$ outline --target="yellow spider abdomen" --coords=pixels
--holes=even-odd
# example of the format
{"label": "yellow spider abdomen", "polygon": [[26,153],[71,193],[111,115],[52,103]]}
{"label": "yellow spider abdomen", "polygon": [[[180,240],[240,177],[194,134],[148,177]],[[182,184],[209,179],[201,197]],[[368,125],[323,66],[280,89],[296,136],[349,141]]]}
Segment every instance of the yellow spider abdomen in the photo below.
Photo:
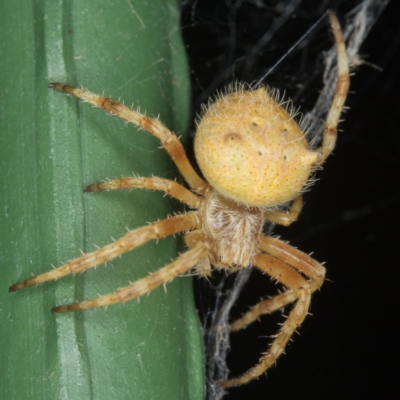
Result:
{"label": "yellow spider abdomen", "polygon": [[304,134],[294,119],[293,112],[281,105],[275,95],[263,87],[256,90],[245,90],[241,87],[236,91],[222,96],[209,106],[199,122],[195,138],[195,153],[198,164],[207,181],[219,192],[231,199],[252,206],[274,206],[292,199],[298,195],[307,182],[318,155],[310,150]]}

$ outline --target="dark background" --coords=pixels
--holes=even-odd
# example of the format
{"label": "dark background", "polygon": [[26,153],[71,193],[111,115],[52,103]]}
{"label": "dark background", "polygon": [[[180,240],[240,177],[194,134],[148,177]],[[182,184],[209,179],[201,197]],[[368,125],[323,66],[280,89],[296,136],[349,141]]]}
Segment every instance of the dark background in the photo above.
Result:
{"label": "dark background", "polygon": [[[383,399],[397,398],[398,356],[398,340],[395,336],[399,318],[397,304],[399,262],[397,254],[399,222],[400,118],[399,52],[400,40],[400,5],[392,0],[378,20],[361,48],[362,58],[384,69],[380,71],[365,64],[357,68],[351,80],[351,92],[346,103],[350,108],[345,114],[335,151],[317,176],[318,181],[304,197],[306,205],[298,222],[287,228],[276,227],[275,233],[326,265],[328,279],[312,300],[311,313],[300,328],[300,333],[267,375],[242,387],[231,389],[225,399],[277,399],[295,396],[300,398]],[[334,8],[340,20],[361,1],[270,1],[182,0],[182,25],[191,67],[194,111],[217,89],[236,79],[252,82],[257,79],[329,8]],[[267,84],[282,89],[305,111],[312,108],[321,86],[323,63],[321,52],[332,45],[328,24],[324,21],[267,79]],[[268,346],[266,337],[278,329],[279,317],[265,316],[262,321],[232,336],[232,348],[228,362],[234,377],[254,365]],[[274,294],[268,279],[255,271],[232,312],[234,319],[262,297]],[[252,52],[253,46],[285,9],[292,5],[296,11],[263,49]],[[196,283],[200,311],[205,318],[213,303],[211,289]]]}

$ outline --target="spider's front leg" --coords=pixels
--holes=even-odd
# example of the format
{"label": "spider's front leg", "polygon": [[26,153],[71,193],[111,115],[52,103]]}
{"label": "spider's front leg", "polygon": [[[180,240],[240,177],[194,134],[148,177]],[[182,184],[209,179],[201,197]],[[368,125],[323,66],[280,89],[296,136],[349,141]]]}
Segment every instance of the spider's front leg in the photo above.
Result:
{"label": "spider's front leg", "polygon": [[[279,358],[295,330],[303,321],[307,314],[312,293],[322,285],[325,275],[325,268],[306,254],[277,239],[266,236],[261,236],[259,247],[264,253],[257,254],[254,265],[289,288],[286,292],[269,299],[260,302],[242,317],[231,324],[231,330],[236,331],[244,328],[256,320],[263,314],[271,313],[297,300],[297,302],[268,350],[257,365],[238,378],[222,382],[221,386],[228,387],[238,386],[248,382],[264,373]],[[311,280],[307,281],[301,274],[308,276]]]}
{"label": "spider's front leg", "polygon": [[12,292],[34,285],[61,278],[72,273],[82,272],[88,269],[108,261],[153,239],[160,239],[183,231],[192,230],[198,228],[199,222],[199,218],[196,212],[183,215],[179,215],[152,223],[148,225],[129,232],[121,238],[112,243],[92,252],[70,261],[66,264],[60,267],[13,285],[8,289]]}
{"label": "spider's front leg", "polygon": [[195,264],[208,255],[209,251],[209,244],[204,242],[200,242],[193,248],[178,257],[175,261],[145,278],[139,280],[125,287],[119,289],[114,293],[99,297],[94,299],[72,304],[54,307],[52,311],[56,313],[89,309],[103,306],[107,306],[119,302],[125,302],[141,296],[151,291],[162,284],[166,284],[177,276],[183,274],[192,268]]}
{"label": "spider's front leg", "polygon": [[[267,236],[262,236],[259,244],[259,248],[267,253],[284,262],[310,278],[309,284],[312,292],[320,288],[324,281],[325,277],[325,268],[319,263],[311,257],[286,243],[278,239]],[[286,292],[264,300],[258,303],[240,318],[233,322],[230,327],[232,331],[237,331],[242,329],[254,322],[262,315],[271,313],[280,309],[296,300],[297,296],[295,290],[287,290]]]}

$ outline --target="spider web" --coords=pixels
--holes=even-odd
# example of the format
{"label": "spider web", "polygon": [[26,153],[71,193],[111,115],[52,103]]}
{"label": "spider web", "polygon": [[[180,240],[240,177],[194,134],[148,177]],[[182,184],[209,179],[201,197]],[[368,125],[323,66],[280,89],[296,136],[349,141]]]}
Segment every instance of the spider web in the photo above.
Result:
{"label": "spider web", "polygon": [[[215,303],[211,311],[205,316],[207,367],[208,400],[219,400],[224,398],[227,392],[216,384],[219,380],[227,380],[229,371],[226,361],[230,348],[229,329],[228,321],[231,310],[250,276],[252,269],[248,268],[235,276],[223,277],[215,289],[216,296]],[[309,77],[305,79],[297,75],[294,80],[302,80],[304,84],[289,92],[296,105],[305,94],[305,89],[309,90],[310,85],[314,85],[319,94],[316,99],[311,100],[313,105],[309,111],[305,113],[303,119],[305,126],[309,127],[307,134],[310,140],[315,145],[320,141],[326,116],[330,107],[334,93],[337,75],[336,60],[336,47],[332,46],[329,50],[322,52],[323,58],[319,67],[317,59],[315,66],[315,72],[309,73]],[[210,96],[213,91],[225,82],[238,78],[246,80],[248,71],[258,71],[258,78],[263,75],[262,69],[258,69],[260,62],[255,56],[266,46],[270,46],[273,42],[274,34],[284,26],[290,26],[292,14],[297,11],[302,2],[298,0],[279,2],[284,4],[280,15],[260,39],[251,48],[246,50],[247,57],[243,56],[239,57],[232,62],[230,66],[215,76],[207,86],[203,86],[197,77],[193,79],[195,102],[195,109]],[[364,0],[357,2],[357,7],[338,14],[342,27],[346,43],[348,59],[352,69],[364,63],[359,53],[361,46],[378,17],[387,5],[390,0]],[[188,6],[193,20],[198,6],[198,1],[187,1],[182,4]],[[238,1],[225,2],[237,11],[244,2]],[[332,6],[332,2],[324,1],[321,8],[321,14]],[[271,80],[277,82],[287,80],[287,75],[282,78],[278,72]],[[249,3],[259,6],[269,7],[269,2],[255,1]],[[267,234],[272,232],[272,225],[265,228]],[[320,29],[327,29],[327,25],[322,23]],[[322,74],[322,90],[320,80]],[[289,53],[284,57],[291,57]],[[308,44],[307,38],[303,41]],[[304,27],[304,32],[309,27]]]}

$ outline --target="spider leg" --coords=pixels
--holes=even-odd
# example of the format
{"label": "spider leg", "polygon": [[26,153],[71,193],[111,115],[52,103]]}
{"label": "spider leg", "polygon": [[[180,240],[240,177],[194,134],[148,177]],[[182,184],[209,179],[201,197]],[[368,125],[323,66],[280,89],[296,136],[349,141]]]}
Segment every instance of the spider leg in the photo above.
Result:
{"label": "spider leg", "polygon": [[189,214],[179,215],[152,223],[148,225],[129,232],[118,240],[97,250],[70,261],[66,264],[50,271],[13,285],[8,289],[12,292],[51,280],[55,280],[72,273],[82,272],[110,260],[123,253],[133,249],[153,239],[160,239],[180,232],[197,228],[199,223],[197,213],[187,213]]}
{"label": "spider leg", "polygon": [[277,224],[285,226],[289,226],[290,225],[297,220],[300,213],[303,205],[302,196],[298,196],[300,197],[295,198],[291,205],[291,206],[288,212],[274,211],[265,211],[263,215],[264,219]]}
{"label": "spider leg", "polygon": [[125,287],[119,289],[114,293],[99,297],[94,299],[72,304],[54,307],[52,311],[56,313],[63,312],[89,309],[103,306],[107,306],[119,302],[125,302],[133,299],[150,292],[155,288],[170,281],[177,276],[186,272],[190,269],[201,259],[207,256],[210,246],[206,243],[198,243],[194,248],[189,250],[178,257],[175,261],[156,272]]}
{"label": "spider leg", "polygon": [[292,290],[287,290],[285,292],[268,299],[263,300],[256,304],[247,312],[241,317],[236,320],[230,324],[230,329],[232,332],[240,330],[246,327],[255,321],[258,320],[261,315],[273,313],[273,312],[282,308],[288,304],[294,302],[297,298],[297,293]]}
{"label": "spider leg", "polygon": [[112,180],[90,185],[85,188],[85,192],[91,192],[104,190],[106,191],[118,189],[130,189],[143,188],[163,191],[167,194],[194,209],[199,209],[201,205],[202,199],[176,182],[174,181],[157,177],[123,177],[119,179]]}
{"label": "spider leg", "polygon": [[293,267],[298,271],[311,278],[310,284],[313,291],[317,290],[322,284],[325,278],[325,268],[319,263],[308,255],[285,242],[271,236],[261,235],[258,245],[260,249]]}
{"label": "spider leg", "polygon": [[337,127],[339,120],[347,95],[349,87],[349,72],[346,52],[345,43],[338,20],[334,13],[331,10],[329,14],[330,21],[335,39],[337,49],[338,77],[334,96],[324,129],[322,139],[322,146],[315,151],[321,155],[315,165],[317,166],[321,165],[330,154],[335,146],[337,134]]}
{"label": "spider leg", "polygon": [[286,319],[267,352],[263,354],[258,364],[239,377],[229,380],[220,383],[222,387],[232,387],[244,384],[256,378],[265,372],[268,368],[272,366],[282,353],[295,330],[302,323],[306,316],[308,311],[311,297],[311,288],[307,281],[294,269],[284,262],[266,254],[258,253],[255,257],[253,264],[277,280],[296,293],[297,302]]}
{"label": "spider leg", "polygon": [[210,250],[207,256],[201,259],[195,266],[195,274],[204,277],[211,276],[212,266],[209,258],[213,256],[212,245],[213,244],[205,233],[198,230],[193,231],[189,232],[185,235],[185,241],[186,245],[190,248],[194,248],[199,242],[210,242]]}
{"label": "spider leg", "polygon": [[[267,253],[284,262],[310,278],[309,285],[312,293],[321,287],[325,277],[325,268],[319,263],[309,256],[286,243],[278,239],[262,235],[259,244],[259,248]],[[296,300],[297,295],[295,290],[288,290],[288,291],[268,299],[263,300],[254,306],[240,318],[235,321],[231,324],[231,330],[236,331],[244,328],[258,319],[261,315],[271,313],[291,303]]]}
{"label": "spider leg", "polygon": [[209,186],[194,170],[187,157],[184,149],[177,136],[168,129],[157,119],[151,118],[127,107],[111,99],[96,95],[86,90],[59,83],[50,83],[49,87],[66,93],[74,96],[97,107],[101,108],[110,114],[116,116],[124,120],[142,128],[160,140],[163,146],[168,153],[191,188],[198,193],[205,194]]}

